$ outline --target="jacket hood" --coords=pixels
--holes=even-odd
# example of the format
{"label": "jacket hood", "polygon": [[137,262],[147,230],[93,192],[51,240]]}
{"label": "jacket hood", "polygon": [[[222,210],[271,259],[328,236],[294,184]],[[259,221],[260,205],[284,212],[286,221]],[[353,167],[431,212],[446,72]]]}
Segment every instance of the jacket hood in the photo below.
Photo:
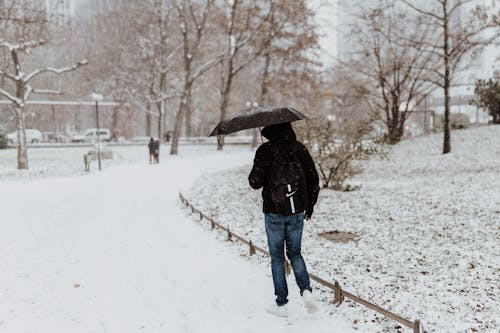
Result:
{"label": "jacket hood", "polygon": [[290,122],[286,122],[288,123],[275,124],[264,127],[261,132],[262,135],[271,142],[292,142],[296,141],[296,136],[293,130]]}

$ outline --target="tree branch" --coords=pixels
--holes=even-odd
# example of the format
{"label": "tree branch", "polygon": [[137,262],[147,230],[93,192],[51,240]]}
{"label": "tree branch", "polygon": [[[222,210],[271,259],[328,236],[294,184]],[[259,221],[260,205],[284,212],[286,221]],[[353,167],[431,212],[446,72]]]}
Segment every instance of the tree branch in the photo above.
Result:
{"label": "tree branch", "polygon": [[432,12],[426,11],[418,7],[417,7],[408,1],[406,0],[400,0],[405,4],[421,14],[428,16],[430,16],[435,18],[438,20],[442,21],[444,18]]}
{"label": "tree branch", "polygon": [[28,48],[32,48],[46,44],[44,43],[46,42],[42,40],[40,41],[33,41],[23,42],[16,44],[9,43],[5,41],[2,39],[0,39],[0,47],[2,47],[7,48],[10,52],[15,51],[15,52],[22,51],[26,50]]}
{"label": "tree branch", "polygon": [[23,101],[20,99],[16,97],[15,97],[6,91],[1,88],[0,89],[0,95],[4,96],[6,98],[14,103],[19,106],[21,106],[23,105]]}
{"label": "tree branch", "polygon": [[49,72],[54,73],[58,75],[68,72],[73,71],[84,65],[85,65],[89,62],[85,59],[84,59],[80,61],[75,65],[71,67],[62,68],[58,69],[49,67],[41,70],[36,70],[25,77],[24,81],[27,83],[40,74]]}
{"label": "tree branch", "polygon": [[6,77],[12,81],[16,82],[17,81],[15,76],[0,69],[0,75],[2,75]]}

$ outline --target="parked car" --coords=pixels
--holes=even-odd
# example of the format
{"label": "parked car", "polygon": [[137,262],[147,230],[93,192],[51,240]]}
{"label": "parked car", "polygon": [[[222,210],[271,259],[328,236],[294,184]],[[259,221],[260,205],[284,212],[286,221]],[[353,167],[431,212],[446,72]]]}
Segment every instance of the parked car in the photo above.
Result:
{"label": "parked car", "polygon": [[[95,128],[90,128],[92,129],[88,129],[84,130],[78,134],[73,135],[71,139],[71,142],[92,142],[97,141],[98,136],[97,135],[97,129]],[[111,139],[111,131],[108,129],[104,128],[100,128],[99,131],[99,140],[102,141],[110,141]]]}
{"label": "parked car", "polygon": [[[29,143],[38,143],[43,141],[43,135],[39,130],[33,129],[26,129],[26,142]],[[7,134],[8,141],[11,143],[17,143],[17,132],[14,132]]]}

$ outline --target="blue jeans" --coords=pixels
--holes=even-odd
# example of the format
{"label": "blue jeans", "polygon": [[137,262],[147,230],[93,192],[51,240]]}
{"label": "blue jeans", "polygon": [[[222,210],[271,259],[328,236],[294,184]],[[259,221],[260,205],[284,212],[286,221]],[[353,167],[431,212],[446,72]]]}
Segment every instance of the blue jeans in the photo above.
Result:
{"label": "blue jeans", "polygon": [[304,216],[304,212],[288,216],[265,213],[265,225],[269,249],[271,256],[271,264],[272,274],[277,304],[280,306],[287,303],[288,289],[286,279],[284,263],[285,261],[284,251],[286,243],[286,254],[291,263],[297,284],[300,290],[301,296],[304,290],[312,291],[308,274],[305,263],[301,255],[301,242]]}

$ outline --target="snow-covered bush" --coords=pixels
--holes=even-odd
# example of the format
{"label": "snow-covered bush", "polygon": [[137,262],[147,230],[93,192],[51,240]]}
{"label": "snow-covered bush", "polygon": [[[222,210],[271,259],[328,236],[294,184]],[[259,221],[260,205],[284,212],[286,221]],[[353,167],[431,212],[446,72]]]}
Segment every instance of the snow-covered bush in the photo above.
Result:
{"label": "snow-covered bush", "polygon": [[345,181],[354,176],[363,172],[363,168],[359,161],[366,160],[373,156],[382,157],[386,155],[383,142],[383,138],[373,136],[373,130],[372,125],[375,119],[374,117],[360,120],[349,125],[342,129],[335,130],[324,118],[313,118],[296,127],[302,142],[306,145],[317,165],[318,172],[322,183],[322,187],[337,190],[348,190],[344,185]]}

